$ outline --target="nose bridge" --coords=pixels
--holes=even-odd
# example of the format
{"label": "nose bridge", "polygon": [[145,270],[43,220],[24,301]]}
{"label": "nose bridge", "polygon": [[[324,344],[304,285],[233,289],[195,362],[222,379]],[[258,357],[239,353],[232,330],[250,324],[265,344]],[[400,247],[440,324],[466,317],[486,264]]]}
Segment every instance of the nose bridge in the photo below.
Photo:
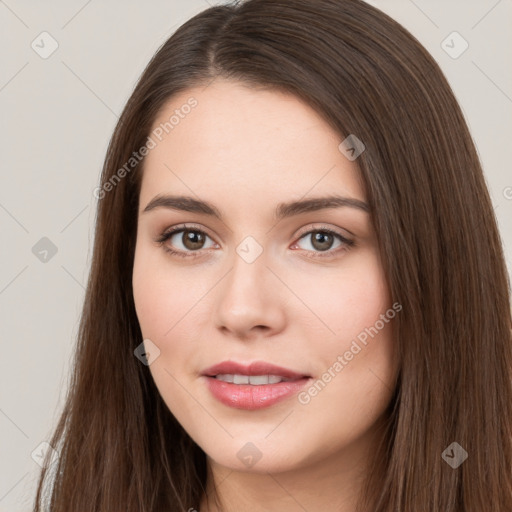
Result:
{"label": "nose bridge", "polygon": [[263,246],[253,236],[246,236],[235,249],[232,259],[232,269],[227,279],[225,294],[233,296],[240,306],[255,305],[266,296],[265,289],[268,284],[267,254]]}
{"label": "nose bridge", "polygon": [[240,335],[256,326],[260,327],[264,326],[273,330],[279,328],[284,318],[275,284],[271,282],[275,278],[267,267],[268,262],[267,253],[263,246],[253,237],[247,236],[237,246],[232,256],[231,269],[219,289],[219,295],[216,308],[216,324]]}

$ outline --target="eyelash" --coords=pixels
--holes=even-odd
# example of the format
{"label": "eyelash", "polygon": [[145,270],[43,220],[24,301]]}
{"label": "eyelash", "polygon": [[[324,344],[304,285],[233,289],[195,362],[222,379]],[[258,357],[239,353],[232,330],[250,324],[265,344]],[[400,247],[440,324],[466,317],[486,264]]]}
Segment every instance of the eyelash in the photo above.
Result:
{"label": "eyelash", "polygon": [[[196,251],[177,251],[165,245],[165,242],[171,238],[174,234],[188,230],[196,233],[200,233],[210,238],[212,238],[204,231],[194,226],[186,225],[179,225],[163,232],[156,240],[166,252],[174,256],[185,258],[195,258],[201,256],[201,249]],[[320,251],[306,251],[314,254],[310,257],[317,258],[328,258],[339,252],[346,251],[356,245],[354,241],[346,238],[344,236],[328,227],[321,226],[319,227],[308,231],[301,234],[297,241],[298,241],[307,236],[318,232],[332,235],[340,240],[344,245],[344,247],[341,246],[334,250]]]}

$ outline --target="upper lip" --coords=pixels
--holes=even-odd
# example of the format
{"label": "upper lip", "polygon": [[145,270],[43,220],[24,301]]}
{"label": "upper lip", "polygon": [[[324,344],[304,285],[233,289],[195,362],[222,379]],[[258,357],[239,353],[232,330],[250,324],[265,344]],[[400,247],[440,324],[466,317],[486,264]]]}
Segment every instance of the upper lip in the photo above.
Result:
{"label": "upper lip", "polygon": [[224,361],[205,369],[202,373],[203,375],[212,377],[221,374],[232,374],[253,376],[256,375],[274,375],[283,377],[289,379],[298,379],[310,376],[304,374],[298,373],[287,368],[282,367],[262,361],[253,362],[246,365],[234,362],[235,361]]}

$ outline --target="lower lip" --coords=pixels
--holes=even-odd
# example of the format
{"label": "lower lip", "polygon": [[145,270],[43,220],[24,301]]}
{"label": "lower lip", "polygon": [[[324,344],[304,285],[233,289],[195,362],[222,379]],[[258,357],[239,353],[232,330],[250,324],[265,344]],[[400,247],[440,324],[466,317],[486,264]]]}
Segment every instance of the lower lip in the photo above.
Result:
{"label": "lower lip", "polygon": [[235,408],[249,410],[254,410],[268,407],[297,393],[306,385],[310,378],[306,377],[293,381],[282,382],[275,384],[261,385],[239,384],[235,384],[222,381],[213,377],[206,377],[208,386],[210,391],[215,398],[225,405]]}

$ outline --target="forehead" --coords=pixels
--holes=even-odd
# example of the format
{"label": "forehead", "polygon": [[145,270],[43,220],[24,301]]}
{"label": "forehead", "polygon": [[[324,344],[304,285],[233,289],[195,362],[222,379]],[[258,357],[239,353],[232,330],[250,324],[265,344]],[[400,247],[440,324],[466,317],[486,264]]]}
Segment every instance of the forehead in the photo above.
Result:
{"label": "forehead", "polygon": [[302,197],[307,194],[336,193],[364,200],[364,193],[356,163],[347,159],[338,148],[344,138],[328,125],[318,113],[294,95],[283,92],[255,89],[237,82],[218,79],[208,86],[188,89],[175,96],[168,101],[153,123],[152,134],[160,134],[161,140],[151,135],[156,144],[145,157],[141,194],[141,205],[159,193],[186,193],[213,199],[217,197],[226,204],[239,202],[240,206],[250,198],[253,206],[261,202],[280,202],[284,199]]}

